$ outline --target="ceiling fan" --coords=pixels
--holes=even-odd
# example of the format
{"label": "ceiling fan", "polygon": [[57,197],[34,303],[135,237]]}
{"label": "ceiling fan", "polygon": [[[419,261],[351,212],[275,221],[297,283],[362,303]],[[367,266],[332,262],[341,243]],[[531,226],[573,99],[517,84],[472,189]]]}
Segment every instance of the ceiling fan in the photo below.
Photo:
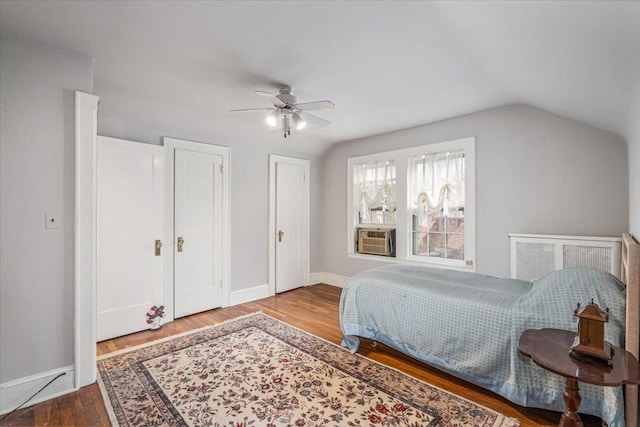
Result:
{"label": "ceiling fan", "polygon": [[268,92],[262,91],[255,91],[256,94],[267,99],[273,104],[273,108],[261,108],[241,109],[229,110],[232,112],[253,112],[264,111],[268,112],[266,122],[270,127],[275,128],[278,124],[278,119],[281,118],[282,128],[284,138],[290,137],[292,124],[298,130],[304,129],[308,123],[315,125],[325,127],[331,122],[306,112],[308,110],[335,109],[333,102],[326,100],[310,102],[298,103],[292,87],[284,86],[279,91],[279,95],[274,95]]}

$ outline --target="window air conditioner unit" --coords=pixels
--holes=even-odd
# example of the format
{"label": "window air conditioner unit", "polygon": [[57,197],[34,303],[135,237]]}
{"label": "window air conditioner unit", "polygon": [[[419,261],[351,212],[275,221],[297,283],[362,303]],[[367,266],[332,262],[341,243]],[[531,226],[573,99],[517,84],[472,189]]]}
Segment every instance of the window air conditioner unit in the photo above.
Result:
{"label": "window air conditioner unit", "polygon": [[358,245],[357,249],[358,253],[367,254],[386,256],[395,256],[394,244],[395,242],[395,229],[367,228],[357,228],[358,238]]}

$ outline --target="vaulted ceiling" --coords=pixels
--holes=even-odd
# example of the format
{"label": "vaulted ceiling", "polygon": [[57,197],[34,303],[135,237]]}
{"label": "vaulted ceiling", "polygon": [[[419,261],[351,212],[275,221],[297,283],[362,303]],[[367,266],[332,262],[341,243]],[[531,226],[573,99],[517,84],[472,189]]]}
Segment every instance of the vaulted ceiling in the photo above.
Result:
{"label": "vaulted ceiling", "polygon": [[[101,98],[101,119],[107,132],[121,125],[144,140],[156,135],[186,136],[251,147],[258,144],[311,155],[320,153],[333,143],[410,127],[514,103],[524,103],[623,135],[640,90],[640,2],[457,2],[243,1],[239,2],[189,1],[0,1],[0,31],[42,42],[93,58],[95,91]],[[284,84],[295,87],[299,101],[332,100],[337,109],[316,114],[332,122],[329,128],[309,128],[284,141],[280,132],[267,131],[261,115],[231,114],[230,109],[269,106],[268,102],[252,93],[256,90],[275,92]]]}

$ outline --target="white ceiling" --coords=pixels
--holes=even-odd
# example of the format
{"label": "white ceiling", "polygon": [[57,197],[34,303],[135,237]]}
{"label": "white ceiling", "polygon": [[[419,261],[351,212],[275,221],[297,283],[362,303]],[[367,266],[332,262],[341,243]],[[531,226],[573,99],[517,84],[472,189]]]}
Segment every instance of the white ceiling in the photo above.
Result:
{"label": "white ceiling", "polygon": [[[640,2],[350,2],[330,1],[325,2],[101,1],[0,1],[0,31],[70,49],[94,59],[95,91],[101,98],[101,117],[114,128],[122,121],[130,133],[182,136],[187,133],[214,142],[253,146],[257,144],[313,155],[318,154],[333,143],[432,122],[514,103],[523,103],[624,135],[640,82]],[[276,92],[280,84],[294,85],[300,102],[330,99],[337,109],[316,114],[333,122],[329,128],[309,128],[284,142],[279,132],[267,132],[261,116],[228,113],[230,109],[270,106],[252,92],[258,90]]]}

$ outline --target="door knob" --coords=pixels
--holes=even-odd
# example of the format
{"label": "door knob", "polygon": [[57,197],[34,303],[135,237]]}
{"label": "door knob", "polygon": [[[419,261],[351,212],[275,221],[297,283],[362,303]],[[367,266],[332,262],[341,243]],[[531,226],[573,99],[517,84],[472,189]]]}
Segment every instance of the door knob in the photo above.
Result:
{"label": "door knob", "polygon": [[183,252],[183,249],[184,241],[183,237],[178,237],[177,242],[177,252]]}
{"label": "door knob", "polygon": [[279,230],[278,233],[278,241],[281,242],[282,242],[282,238],[284,234],[285,233],[281,230]]}
{"label": "door knob", "polygon": [[159,240],[155,240],[155,256],[160,256],[161,254],[161,249],[162,245],[161,240],[157,239]]}

